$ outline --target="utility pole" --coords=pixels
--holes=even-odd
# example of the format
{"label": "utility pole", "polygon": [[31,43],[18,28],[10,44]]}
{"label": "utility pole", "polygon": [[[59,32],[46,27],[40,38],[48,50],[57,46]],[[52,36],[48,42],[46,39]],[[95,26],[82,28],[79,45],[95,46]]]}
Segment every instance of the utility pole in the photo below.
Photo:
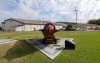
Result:
{"label": "utility pole", "polygon": [[75,10],[76,12],[76,31],[77,29],[77,11],[79,10]]}
{"label": "utility pole", "polygon": [[50,17],[49,24],[51,21],[52,14]]}
{"label": "utility pole", "polygon": [[43,18],[43,27],[44,25],[44,16]]}

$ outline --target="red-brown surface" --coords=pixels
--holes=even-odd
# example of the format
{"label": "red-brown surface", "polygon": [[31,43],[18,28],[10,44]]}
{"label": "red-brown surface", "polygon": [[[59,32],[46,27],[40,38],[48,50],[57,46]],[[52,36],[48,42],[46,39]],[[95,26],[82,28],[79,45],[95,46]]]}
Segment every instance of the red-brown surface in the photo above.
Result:
{"label": "red-brown surface", "polygon": [[55,42],[56,44],[56,40],[54,34],[55,30],[55,26],[51,23],[47,23],[44,27],[44,31],[42,31],[44,36],[43,43],[48,42],[52,42],[50,43]]}
{"label": "red-brown surface", "polygon": [[48,34],[50,33],[54,33],[55,31],[55,26],[51,23],[47,23],[49,24],[46,24],[44,28],[44,32]]}

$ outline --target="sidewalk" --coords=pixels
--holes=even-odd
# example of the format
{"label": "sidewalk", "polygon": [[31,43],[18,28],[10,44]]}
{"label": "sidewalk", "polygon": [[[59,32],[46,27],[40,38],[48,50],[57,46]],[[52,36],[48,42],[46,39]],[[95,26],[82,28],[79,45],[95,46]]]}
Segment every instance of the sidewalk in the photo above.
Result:
{"label": "sidewalk", "polygon": [[10,39],[6,39],[0,38],[0,44],[9,43],[10,42],[14,42],[18,40]]}

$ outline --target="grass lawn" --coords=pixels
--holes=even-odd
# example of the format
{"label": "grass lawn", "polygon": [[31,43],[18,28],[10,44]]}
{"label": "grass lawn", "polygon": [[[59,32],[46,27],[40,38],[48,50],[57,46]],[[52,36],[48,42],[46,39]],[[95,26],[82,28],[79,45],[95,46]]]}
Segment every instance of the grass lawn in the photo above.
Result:
{"label": "grass lawn", "polygon": [[74,38],[74,42],[76,43],[76,49],[74,50],[64,50],[53,60],[51,60],[46,56],[38,50],[24,40],[25,39],[32,38],[36,38],[43,37],[42,33],[40,32],[0,32],[0,38],[8,38],[8,37],[19,40],[20,41],[9,43],[8,43],[0,45],[0,63],[8,63],[6,62],[11,63],[100,63],[100,31],[62,31],[55,33],[56,37],[72,38]]}

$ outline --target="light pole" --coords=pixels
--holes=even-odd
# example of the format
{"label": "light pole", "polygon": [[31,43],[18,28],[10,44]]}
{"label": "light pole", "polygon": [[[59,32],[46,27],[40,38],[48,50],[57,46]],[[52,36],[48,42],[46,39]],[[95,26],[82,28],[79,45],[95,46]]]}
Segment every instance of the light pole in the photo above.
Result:
{"label": "light pole", "polygon": [[76,12],[76,31],[77,29],[77,11],[79,10],[75,10]]}
{"label": "light pole", "polygon": [[44,16],[43,18],[43,28],[44,26]]}

